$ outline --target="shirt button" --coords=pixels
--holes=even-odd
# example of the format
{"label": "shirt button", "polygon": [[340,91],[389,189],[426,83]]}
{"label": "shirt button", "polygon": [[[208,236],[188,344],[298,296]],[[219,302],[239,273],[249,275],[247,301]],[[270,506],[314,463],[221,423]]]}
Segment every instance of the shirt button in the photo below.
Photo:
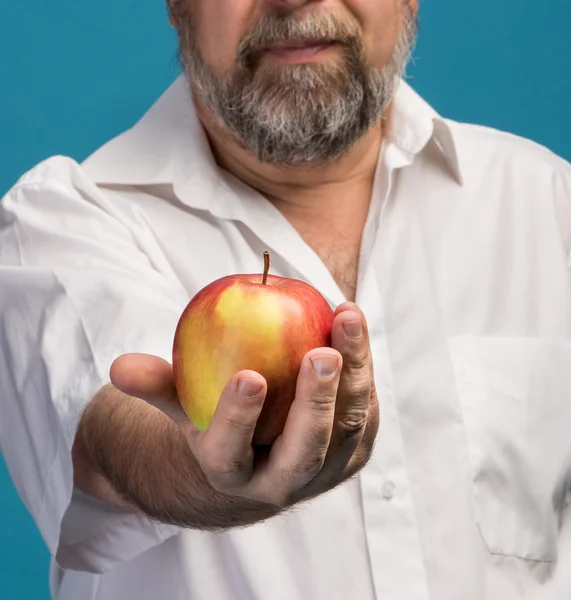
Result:
{"label": "shirt button", "polygon": [[396,486],[395,485],[392,481],[387,481],[384,485],[382,491],[382,495],[384,499],[388,501],[393,499],[395,495],[396,490]]}

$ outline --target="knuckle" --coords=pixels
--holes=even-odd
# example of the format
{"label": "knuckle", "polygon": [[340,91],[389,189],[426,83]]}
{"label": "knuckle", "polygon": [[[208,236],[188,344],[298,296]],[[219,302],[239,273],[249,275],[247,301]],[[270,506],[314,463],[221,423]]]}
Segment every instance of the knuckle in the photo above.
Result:
{"label": "knuckle", "polygon": [[357,376],[351,377],[346,381],[344,386],[346,393],[349,398],[365,398],[369,399],[371,395],[371,382],[368,374],[361,372]]}
{"label": "knuckle", "polygon": [[244,478],[243,475],[246,466],[242,461],[234,460],[230,460],[226,457],[214,454],[203,460],[201,466],[211,486],[218,490],[233,487],[242,483]]}
{"label": "knuckle", "polygon": [[285,503],[291,503],[294,498],[299,497],[299,492],[320,474],[325,461],[325,453],[315,453],[308,458],[306,457],[303,463],[298,464],[283,470],[281,474],[279,489]]}
{"label": "knuckle", "polygon": [[314,410],[327,413],[334,411],[337,394],[337,386],[333,385],[329,382],[320,382],[320,383],[311,395],[311,404]]}
{"label": "knuckle", "polygon": [[341,415],[337,425],[338,428],[344,437],[355,437],[363,434],[367,426],[369,414],[368,413],[368,409],[362,409],[356,408],[347,411],[342,415]]}
{"label": "knuckle", "polygon": [[304,485],[306,484],[318,475],[322,469],[325,461],[326,452],[318,452],[305,459],[303,464],[301,464],[293,469],[290,474],[290,478]]}
{"label": "knuckle", "polygon": [[230,429],[242,435],[249,435],[253,430],[255,426],[255,421],[253,422],[244,417],[243,415],[230,413],[223,416],[224,427],[227,429]]}
{"label": "knuckle", "polygon": [[210,476],[217,479],[221,478],[225,478],[233,474],[235,468],[225,459],[218,457],[210,457],[204,461],[202,465],[204,471]]}
{"label": "knuckle", "polygon": [[345,366],[350,369],[357,369],[369,366],[370,358],[370,353],[369,346],[364,343],[360,343],[349,349],[343,356]]}

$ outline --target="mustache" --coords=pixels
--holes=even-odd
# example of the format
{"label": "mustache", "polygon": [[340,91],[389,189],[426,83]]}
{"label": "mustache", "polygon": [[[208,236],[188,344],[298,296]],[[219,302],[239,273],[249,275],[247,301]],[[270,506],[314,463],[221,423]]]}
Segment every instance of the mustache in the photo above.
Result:
{"label": "mustache", "polygon": [[353,20],[341,17],[334,13],[316,13],[308,15],[302,19],[292,14],[277,14],[268,15],[258,22],[254,27],[239,44],[237,55],[239,64],[252,68],[256,66],[262,54],[267,48],[279,43],[301,41],[313,44],[337,43],[347,46],[362,46],[360,26]]}

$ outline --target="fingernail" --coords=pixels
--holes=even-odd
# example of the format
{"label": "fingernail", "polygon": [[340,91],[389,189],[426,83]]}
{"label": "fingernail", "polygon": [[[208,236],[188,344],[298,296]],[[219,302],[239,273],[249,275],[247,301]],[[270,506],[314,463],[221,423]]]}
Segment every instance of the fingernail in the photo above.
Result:
{"label": "fingernail", "polygon": [[346,334],[349,338],[356,339],[361,337],[363,329],[361,320],[354,320],[348,321],[343,323],[343,327]]}
{"label": "fingernail", "polygon": [[238,395],[246,397],[253,397],[259,394],[262,390],[262,386],[259,381],[249,378],[242,378],[239,383],[238,388]]}
{"label": "fingernail", "polygon": [[335,373],[338,367],[339,361],[337,356],[323,355],[317,357],[311,358],[312,365],[318,376],[323,379],[327,379],[332,377]]}

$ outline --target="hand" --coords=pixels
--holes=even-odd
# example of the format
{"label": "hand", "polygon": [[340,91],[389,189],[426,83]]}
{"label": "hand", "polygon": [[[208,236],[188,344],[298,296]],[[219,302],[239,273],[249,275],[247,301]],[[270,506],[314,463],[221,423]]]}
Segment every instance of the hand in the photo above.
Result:
{"label": "hand", "polygon": [[212,488],[221,494],[273,506],[282,509],[332,489],[358,472],[369,459],[378,429],[379,413],[367,327],[364,315],[354,303],[346,303],[337,308],[332,334],[332,348],[314,349],[305,356],[298,376],[296,394],[283,432],[267,452],[261,453],[252,446],[252,437],[263,405],[267,387],[263,377],[254,371],[241,371],[229,382],[222,395],[208,430],[202,433],[189,421],[178,400],[171,365],[158,357],[136,354],[123,355],[114,362],[111,369],[111,382],[123,393],[140,398],[164,412],[178,425]]}

